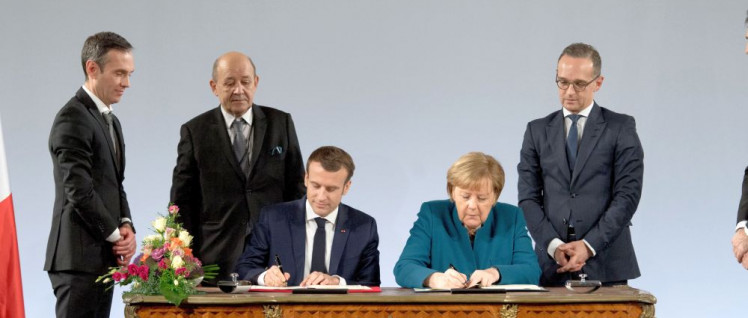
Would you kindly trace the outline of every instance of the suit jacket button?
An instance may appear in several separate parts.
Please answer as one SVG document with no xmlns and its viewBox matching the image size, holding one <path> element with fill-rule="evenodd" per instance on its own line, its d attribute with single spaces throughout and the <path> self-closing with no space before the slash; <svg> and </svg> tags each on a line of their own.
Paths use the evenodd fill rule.
<svg viewBox="0 0 748 318">
<path fill-rule="evenodd" d="M 571 196 L 571 198 L 575 198 L 576 197 L 576 193 L 572 193 Z"/>
</svg>

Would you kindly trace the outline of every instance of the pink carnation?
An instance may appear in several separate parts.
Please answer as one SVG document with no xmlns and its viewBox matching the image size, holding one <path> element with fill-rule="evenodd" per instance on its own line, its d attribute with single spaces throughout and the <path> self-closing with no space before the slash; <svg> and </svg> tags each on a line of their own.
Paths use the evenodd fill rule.
<svg viewBox="0 0 748 318">
<path fill-rule="evenodd" d="M 138 266 L 132 263 L 128 265 L 127 270 L 128 274 L 132 276 L 138 275 Z"/>
<path fill-rule="evenodd" d="M 162 259 L 164 255 L 165 251 L 165 249 L 163 248 L 159 248 L 157 249 L 156 249 L 151 252 L 151 256 L 154 260 L 158 261 Z"/>
<path fill-rule="evenodd" d="M 163 270 L 168 268 L 169 264 L 167 264 L 167 260 L 164 258 L 162 258 L 158 265 L 159 268 Z"/>
<path fill-rule="evenodd" d="M 116 272 L 112 274 L 112 278 L 113 278 L 115 282 L 118 282 L 123 280 L 127 278 L 128 277 L 127 273 Z"/>
<path fill-rule="evenodd" d="M 177 275 L 181 275 L 185 276 L 185 277 L 188 275 L 183 275 L 184 274 L 188 271 L 187 270 L 185 267 L 181 267 L 179 268 L 175 271 L 176 276 Z"/>
<path fill-rule="evenodd" d="M 149 276 L 149 267 L 145 265 L 143 265 L 139 267 L 139 269 L 138 274 L 143 281 L 147 281 Z"/>
<path fill-rule="evenodd" d="M 169 213 L 172 214 L 178 214 L 179 210 L 178 206 L 176 205 L 170 205 L 168 208 Z"/>
</svg>

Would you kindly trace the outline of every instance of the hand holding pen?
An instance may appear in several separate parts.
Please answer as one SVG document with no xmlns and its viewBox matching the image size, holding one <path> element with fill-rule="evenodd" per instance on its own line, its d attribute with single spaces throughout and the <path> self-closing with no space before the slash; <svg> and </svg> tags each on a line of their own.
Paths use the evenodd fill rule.
<svg viewBox="0 0 748 318">
<path fill-rule="evenodd" d="M 458 271 L 454 266 L 450 265 L 450 266 L 444 273 L 436 272 L 429 276 L 426 281 L 426 286 L 431 288 L 438 289 L 466 288 L 467 277 L 463 274 Z"/>
<path fill-rule="evenodd" d="M 280 262 L 280 258 L 275 254 L 275 265 L 271 266 L 265 273 L 264 280 L 264 285 L 267 286 L 280 287 L 287 286 L 287 283 L 290 278 L 290 274 L 282 272 L 282 265 Z"/>
</svg>

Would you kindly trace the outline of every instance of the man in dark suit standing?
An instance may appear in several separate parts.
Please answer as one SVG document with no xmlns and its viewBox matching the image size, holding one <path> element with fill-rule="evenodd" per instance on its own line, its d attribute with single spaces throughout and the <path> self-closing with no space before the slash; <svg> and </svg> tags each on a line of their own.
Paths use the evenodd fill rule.
<svg viewBox="0 0 748 318">
<path fill-rule="evenodd" d="M 737 219 L 737 225 L 732 239 L 733 251 L 738 262 L 746 269 L 748 269 L 748 257 L 745 257 L 748 250 L 748 228 L 745 223 L 748 223 L 748 166 L 744 173 L 744 177 L 742 185 L 742 193 L 738 208 Z M 748 18 L 747 16 L 745 21 L 746 31 L 745 37 L 746 41 L 745 54 L 748 54 Z"/>
<path fill-rule="evenodd" d="M 558 285 L 571 278 L 570 273 L 583 272 L 591 279 L 599 280 L 608 285 L 623 284 L 640 275 L 631 239 L 629 226 L 640 199 L 643 176 L 643 151 L 636 131 L 634 117 L 613 112 L 596 104 L 593 97 L 603 83 L 600 55 L 590 44 L 574 43 L 565 48 L 559 58 L 556 78 L 562 109 L 529 123 L 525 133 L 518 170 L 519 176 L 519 205 L 523 209 L 542 271 L 541 285 Z"/>
<path fill-rule="evenodd" d="M 135 233 L 124 188 L 125 147 L 120 123 L 112 113 L 112 104 L 119 102 L 124 92 L 130 85 L 130 77 L 134 70 L 132 47 L 126 39 L 112 32 L 102 32 L 91 36 L 84 43 L 81 59 L 86 79 L 84 84 L 56 115 L 49 138 L 49 148 L 53 164 L 55 184 L 55 198 L 52 223 L 46 254 L 45 269 L 48 273 L 57 299 L 56 308 L 56 317 L 109 317 L 113 293 L 112 285 L 94 283 L 97 277 L 106 273 L 111 266 L 128 264 L 136 249 Z"/>
<path fill-rule="evenodd" d="M 261 208 L 270 204 L 298 199 L 304 195 L 303 175 L 304 168 L 294 124 L 290 114 L 268 107 L 252 104 L 259 80 L 253 63 L 250 58 L 240 52 L 228 52 L 214 62 L 210 87 L 219 100 L 219 106 L 196 117 L 184 124 L 181 128 L 177 162 L 173 174 L 171 200 L 180 207 L 182 221 L 189 232 L 194 236 L 193 252 L 204 264 L 219 264 L 220 270 L 217 279 L 227 279 L 242 251 L 246 240 Z"/>
<path fill-rule="evenodd" d="M 349 191 L 355 166 L 349 154 L 337 147 L 327 146 L 315 150 L 308 159 L 305 180 L 307 195 L 303 199 L 269 206 L 264 208 L 241 257 L 237 265 L 238 275 L 256 284 L 268 286 L 301 285 L 359 285 L 376 286 L 380 285 L 378 238 L 376 222 L 372 217 L 360 211 L 341 203 L 342 197 Z"/>
</svg>

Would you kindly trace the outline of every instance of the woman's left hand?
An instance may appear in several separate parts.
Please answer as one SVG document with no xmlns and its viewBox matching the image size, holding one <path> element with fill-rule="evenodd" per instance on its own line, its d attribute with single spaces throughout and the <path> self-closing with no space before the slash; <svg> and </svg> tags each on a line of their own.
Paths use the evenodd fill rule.
<svg viewBox="0 0 748 318">
<path fill-rule="evenodd" d="M 492 267 L 484 270 L 477 270 L 472 273 L 470 277 L 468 285 L 470 287 L 478 285 L 481 287 L 486 287 L 491 285 L 496 282 L 500 279 L 500 274 L 496 268 Z"/>
</svg>

